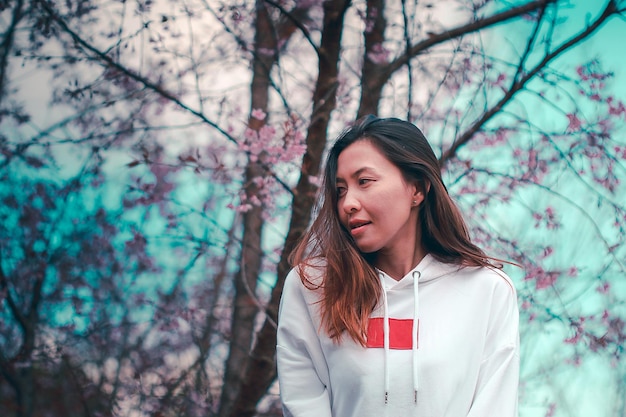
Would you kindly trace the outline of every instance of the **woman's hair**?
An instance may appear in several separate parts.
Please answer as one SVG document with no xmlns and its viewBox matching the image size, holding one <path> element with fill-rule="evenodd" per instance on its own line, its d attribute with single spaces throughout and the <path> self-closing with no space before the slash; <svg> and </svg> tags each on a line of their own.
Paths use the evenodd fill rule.
<svg viewBox="0 0 626 417">
<path fill-rule="evenodd" d="M 340 223 L 338 211 L 338 197 L 336 189 L 336 177 L 339 154 L 350 145 L 361 140 L 368 140 L 390 161 L 399 168 L 407 181 L 418 184 L 425 197 L 419 208 L 418 228 L 421 232 L 421 243 L 425 251 L 441 262 L 470 266 L 494 266 L 491 260 L 481 249 L 471 242 L 468 231 L 460 212 L 450 197 L 442 180 L 439 162 L 423 133 L 412 123 L 395 118 L 380 118 L 370 115 L 362 118 L 342 133 L 330 150 L 326 162 L 323 182 L 319 197 L 319 213 L 292 253 L 290 258 L 292 265 L 298 265 L 301 280 L 308 288 L 320 288 L 324 291 L 320 302 L 322 325 L 330 337 L 338 343 L 344 331 L 356 342 L 365 345 L 368 319 L 381 295 L 381 287 L 375 268 L 371 265 L 372 255 L 361 252 L 347 229 Z M 324 262 L 323 281 L 316 286 L 304 266 L 319 265 L 320 257 Z"/>
</svg>

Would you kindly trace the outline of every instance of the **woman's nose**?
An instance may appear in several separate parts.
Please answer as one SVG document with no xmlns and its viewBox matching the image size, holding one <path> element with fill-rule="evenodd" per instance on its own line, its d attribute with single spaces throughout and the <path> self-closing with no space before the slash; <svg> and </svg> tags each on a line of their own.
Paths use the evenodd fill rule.
<svg viewBox="0 0 626 417">
<path fill-rule="evenodd" d="M 343 207 L 344 212 L 348 214 L 357 211 L 360 207 L 360 203 L 358 199 L 355 195 L 355 194 L 348 191 L 347 191 L 345 195 L 344 194 L 342 209 Z"/>
</svg>

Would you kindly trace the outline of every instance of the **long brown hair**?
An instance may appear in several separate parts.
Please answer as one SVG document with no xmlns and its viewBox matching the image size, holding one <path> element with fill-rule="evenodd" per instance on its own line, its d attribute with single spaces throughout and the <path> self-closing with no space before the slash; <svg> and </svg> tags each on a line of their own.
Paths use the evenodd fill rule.
<svg viewBox="0 0 626 417">
<path fill-rule="evenodd" d="M 419 226 L 421 230 L 421 243 L 426 251 L 441 262 L 472 266 L 495 266 L 480 248 L 471 242 L 467 228 L 459 210 L 450 197 L 442 179 L 439 163 L 429 143 L 421 131 L 412 123 L 395 118 L 380 118 L 370 115 L 361 119 L 341 134 L 330 150 L 326 161 L 324 177 L 318 203 L 319 213 L 292 253 L 290 259 L 292 265 L 305 266 L 318 265 L 320 257 L 324 262 L 323 278 L 320 284 L 314 284 L 305 268 L 299 267 L 300 278 L 308 288 L 322 288 L 321 308 L 322 324 L 326 332 L 335 342 L 339 342 L 344 331 L 357 343 L 365 345 L 368 319 L 381 295 L 381 286 L 370 255 L 360 252 L 348 230 L 340 224 L 337 205 L 336 177 L 339 154 L 350 145 L 360 140 L 368 140 L 381 151 L 385 157 L 399 168 L 407 181 L 418 183 L 426 196 L 419 209 Z"/>
</svg>

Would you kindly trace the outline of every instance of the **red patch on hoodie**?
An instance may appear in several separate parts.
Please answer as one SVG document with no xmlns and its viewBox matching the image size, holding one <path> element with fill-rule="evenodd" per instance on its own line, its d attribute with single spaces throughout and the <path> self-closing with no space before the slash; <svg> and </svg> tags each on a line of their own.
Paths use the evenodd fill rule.
<svg viewBox="0 0 626 417">
<path fill-rule="evenodd" d="M 389 318 L 389 347 L 392 349 L 398 349 L 403 350 L 412 349 L 412 335 L 413 319 L 397 319 Z M 369 348 L 384 348 L 384 318 L 380 317 L 370 318 L 368 325 L 367 342 L 366 346 Z M 419 320 L 418 322 L 418 336 L 419 334 Z"/>
</svg>

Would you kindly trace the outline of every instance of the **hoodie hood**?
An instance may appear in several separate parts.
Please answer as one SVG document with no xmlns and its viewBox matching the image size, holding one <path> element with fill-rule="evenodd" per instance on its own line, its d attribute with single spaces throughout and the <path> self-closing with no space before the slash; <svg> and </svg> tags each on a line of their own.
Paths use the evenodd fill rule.
<svg viewBox="0 0 626 417">
<path fill-rule="evenodd" d="M 448 275 L 453 274 L 463 268 L 462 266 L 451 264 L 445 264 L 438 261 L 430 254 L 427 254 L 419 263 L 400 280 L 396 280 L 390 276 L 384 271 L 377 269 L 379 275 L 388 289 L 400 290 L 405 287 L 412 287 L 413 283 L 413 273 L 417 270 L 420 274 L 419 283 L 424 284 L 439 279 Z"/>
</svg>

